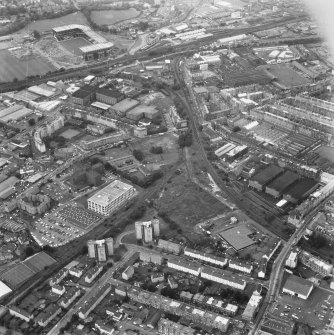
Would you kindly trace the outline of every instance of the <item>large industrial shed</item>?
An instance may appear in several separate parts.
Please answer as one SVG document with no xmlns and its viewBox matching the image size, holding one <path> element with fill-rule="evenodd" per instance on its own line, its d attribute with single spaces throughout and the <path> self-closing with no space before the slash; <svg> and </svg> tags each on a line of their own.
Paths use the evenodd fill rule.
<svg viewBox="0 0 334 335">
<path fill-rule="evenodd" d="M 283 287 L 283 293 L 286 293 L 290 295 L 295 296 L 302 299 L 307 300 L 313 288 L 313 284 L 309 281 L 300 277 L 294 276 L 295 275 L 290 275 L 286 281 Z"/>
<path fill-rule="evenodd" d="M 274 180 L 266 187 L 266 193 L 276 198 L 279 198 L 287 188 L 292 186 L 294 184 L 299 180 L 299 178 L 297 174 L 290 171 L 285 172 L 285 173 Z"/>
<path fill-rule="evenodd" d="M 269 165 L 269 166 L 252 177 L 249 182 L 249 187 L 255 188 L 255 189 L 259 191 L 263 191 L 265 186 L 271 182 L 273 180 L 282 174 L 284 171 L 283 169 L 275 165 Z"/>
<path fill-rule="evenodd" d="M 307 178 L 302 179 L 293 185 L 284 192 L 284 199 L 292 203 L 296 204 L 307 197 L 313 192 L 315 191 L 318 186 L 318 184 L 315 180 Z"/>
</svg>

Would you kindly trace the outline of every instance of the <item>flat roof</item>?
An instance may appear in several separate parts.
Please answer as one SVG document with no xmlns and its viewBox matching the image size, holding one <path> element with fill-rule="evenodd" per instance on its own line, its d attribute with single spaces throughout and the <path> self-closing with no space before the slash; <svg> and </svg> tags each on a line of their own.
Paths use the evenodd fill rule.
<svg viewBox="0 0 334 335">
<path fill-rule="evenodd" d="M 107 42 L 103 43 L 99 43 L 86 46 L 81 47 L 80 50 L 84 53 L 92 52 L 102 50 L 108 49 L 113 47 L 115 45 L 111 42 Z"/>
<path fill-rule="evenodd" d="M 100 190 L 87 200 L 100 204 L 99 205 L 105 206 L 109 204 L 111 202 L 118 198 L 123 194 L 132 188 L 134 187 L 131 185 L 118 180 L 116 180 L 111 183 L 102 189 Z"/>
<path fill-rule="evenodd" d="M 111 106 L 107 104 L 99 102 L 93 102 L 91 105 L 91 106 L 105 110 L 108 110 Z"/>
<path fill-rule="evenodd" d="M 132 108 L 138 105 L 139 103 L 139 101 L 133 99 L 129 99 L 127 98 L 115 104 L 112 108 L 117 111 L 120 112 L 126 112 Z"/>
<path fill-rule="evenodd" d="M 122 92 L 121 94 L 120 92 L 116 90 L 112 90 L 103 88 L 99 88 L 96 92 L 98 94 L 104 95 L 105 96 L 117 98 L 122 96 Z"/>
<path fill-rule="evenodd" d="M 296 182 L 299 178 L 297 174 L 290 171 L 286 171 L 285 173 L 272 181 L 267 187 L 275 190 L 279 192 L 282 192 L 287 188 Z"/>
<path fill-rule="evenodd" d="M 263 185 L 265 184 L 273 178 L 277 176 L 283 172 L 284 170 L 281 168 L 275 165 L 271 164 L 266 168 L 255 175 L 250 179 L 259 183 Z"/>
<path fill-rule="evenodd" d="M 254 244 L 255 244 L 255 241 L 248 237 L 254 232 L 247 227 L 243 225 L 241 226 L 233 227 L 226 230 L 218 234 L 222 238 L 236 250 L 241 250 Z"/>
</svg>

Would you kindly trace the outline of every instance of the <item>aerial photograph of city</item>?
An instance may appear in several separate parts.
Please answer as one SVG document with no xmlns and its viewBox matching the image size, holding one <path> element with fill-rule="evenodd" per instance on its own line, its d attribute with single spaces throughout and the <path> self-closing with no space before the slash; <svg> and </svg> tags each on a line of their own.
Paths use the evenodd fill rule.
<svg viewBox="0 0 334 335">
<path fill-rule="evenodd" d="M 334 91 L 334 0 L 0 0 L 0 335 L 334 335 Z"/>
</svg>

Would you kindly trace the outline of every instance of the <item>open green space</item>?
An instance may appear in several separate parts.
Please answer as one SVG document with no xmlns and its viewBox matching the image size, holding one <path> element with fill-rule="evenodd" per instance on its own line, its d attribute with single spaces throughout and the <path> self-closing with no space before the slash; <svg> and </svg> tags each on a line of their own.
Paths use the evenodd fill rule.
<svg viewBox="0 0 334 335">
<path fill-rule="evenodd" d="M 128 8 L 130 9 L 110 10 L 96 11 L 92 11 L 91 16 L 93 22 L 100 25 L 110 25 L 123 21 L 135 18 L 136 17 L 141 13 L 134 8 Z"/>
<path fill-rule="evenodd" d="M 41 57 L 37 57 L 32 59 L 26 60 L 21 61 L 14 56 L 12 56 L 8 50 L 0 50 L 0 82 L 8 82 L 12 81 L 16 78 L 20 80 L 32 75 L 43 75 L 50 71 L 55 70 L 55 67 L 45 59 Z"/>
<path fill-rule="evenodd" d="M 37 30 L 38 31 L 47 31 L 52 29 L 52 28 L 66 25 L 75 24 L 87 24 L 87 21 L 84 15 L 80 12 L 76 12 L 76 13 L 69 14 L 58 18 L 52 19 L 48 19 L 35 21 L 29 24 L 23 29 L 20 31 L 21 33 L 29 31 Z"/>
</svg>

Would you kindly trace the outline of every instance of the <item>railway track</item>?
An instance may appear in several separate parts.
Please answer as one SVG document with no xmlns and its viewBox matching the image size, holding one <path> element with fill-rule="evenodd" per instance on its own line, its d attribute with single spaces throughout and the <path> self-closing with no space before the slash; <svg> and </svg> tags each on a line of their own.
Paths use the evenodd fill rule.
<svg viewBox="0 0 334 335">
<path fill-rule="evenodd" d="M 16 82 L 12 82 L 0 83 L 0 93 L 22 89 L 28 86 L 41 84 L 48 80 L 54 81 L 77 76 L 81 77 L 88 74 L 93 70 L 100 70 L 107 69 L 112 66 L 120 64 L 126 65 L 137 60 L 139 61 L 152 60 L 151 50 L 134 55 L 127 55 L 121 58 L 111 60 L 107 60 L 97 63 L 85 65 L 74 69 L 69 69 L 36 78 L 31 78 Z M 209 37 L 202 41 L 194 41 L 171 47 L 164 46 L 153 50 L 156 52 L 162 52 L 164 55 L 155 59 L 177 56 L 184 54 L 196 52 L 201 47 L 210 44 L 220 38 L 230 37 L 242 34 L 251 34 L 260 31 L 269 29 L 274 27 L 283 26 L 287 24 L 297 22 L 307 17 L 306 15 L 296 17 L 284 18 L 284 20 L 277 20 L 253 27 L 213 31 L 213 36 Z M 167 50 L 171 48 L 173 50 Z"/>
</svg>

